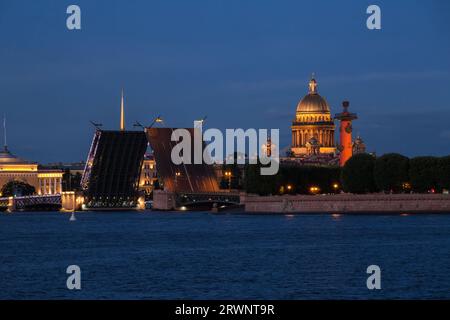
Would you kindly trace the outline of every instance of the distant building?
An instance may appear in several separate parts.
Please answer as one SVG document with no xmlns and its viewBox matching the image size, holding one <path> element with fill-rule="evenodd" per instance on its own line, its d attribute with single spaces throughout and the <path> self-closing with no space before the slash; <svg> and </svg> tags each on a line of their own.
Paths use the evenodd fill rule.
<svg viewBox="0 0 450 320">
<path fill-rule="evenodd" d="M 309 83 L 309 93 L 301 99 L 297 106 L 295 118 L 292 124 L 292 144 L 287 158 L 281 158 L 282 163 L 291 165 L 295 164 L 302 165 L 338 165 L 343 166 L 345 163 L 353 154 L 366 152 L 366 148 L 364 143 L 360 137 L 352 142 L 352 120 L 358 119 L 356 114 L 348 112 L 349 101 L 344 101 L 343 106 L 343 112 L 336 114 L 333 119 L 330 107 L 324 98 L 318 94 L 317 86 L 317 82 L 313 75 Z M 340 120 L 339 135 L 339 144 L 335 140 L 335 125 L 334 120 Z"/>
<path fill-rule="evenodd" d="M 329 154 L 333 155 L 336 151 L 335 141 L 334 139 L 335 125 L 331 114 L 329 105 L 323 97 L 318 94 L 317 86 L 317 82 L 313 76 L 309 83 L 309 93 L 301 99 L 297 106 L 295 118 L 292 124 L 292 143 L 291 152 L 294 157 L 301 157 L 313 154 Z"/>
<path fill-rule="evenodd" d="M 79 161 L 81 162 L 77 162 L 63 163 L 64 162 L 49 163 L 43 166 L 44 167 L 54 169 L 59 169 L 65 171 L 69 171 L 72 175 L 79 174 L 83 174 L 86 164 L 84 161 Z"/>
<path fill-rule="evenodd" d="M 147 197 L 151 194 L 154 189 L 154 183 L 158 180 L 155 161 L 153 155 L 149 154 L 145 154 L 144 159 L 142 165 L 139 183 L 139 190 L 143 192 Z"/>
<path fill-rule="evenodd" d="M 364 142 L 360 136 L 357 136 L 357 137 L 353 143 L 352 145 L 353 149 L 353 154 L 367 153 L 366 152 L 366 146 Z"/>
<path fill-rule="evenodd" d="M 0 154 L 0 191 L 4 185 L 11 181 L 17 181 L 24 182 L 34 187 L 37 194 L 41 195 L 52 194 L 58 194 L 62 192 L 62 178 L 63 174 L 62 170 L 56 169 L 50 169 L 42 168 L 38 163 L 25 160 L 14 155 L 9 151 L 6 144 Z"/>
</svg>

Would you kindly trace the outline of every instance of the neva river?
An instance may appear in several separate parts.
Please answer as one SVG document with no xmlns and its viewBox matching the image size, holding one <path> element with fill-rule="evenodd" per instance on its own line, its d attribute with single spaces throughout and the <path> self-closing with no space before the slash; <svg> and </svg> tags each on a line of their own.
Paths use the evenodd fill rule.
<svg viewBox="0 0 450 320">
<path fill-rule="evenodd" d="M 230 299 L 309 299 L 450 298 L 450 215 L 412 215 L 408 216 L 368 215 L 300 215 L 296 216 L 270 215 L 214 215 L 206 213 L 78 213 L 76 222 L 69 222 L 69 215 L 58 213 L 30 213 L 0 214 L 0 299 Z M 366 286 L 366 267 L 373 264 L 381 267 L 381 290 L 369 291 Z M 70 265 L 80 265 L 82 289 L 71 291 L 66 288 L 66 268 Z"/>
</svg>

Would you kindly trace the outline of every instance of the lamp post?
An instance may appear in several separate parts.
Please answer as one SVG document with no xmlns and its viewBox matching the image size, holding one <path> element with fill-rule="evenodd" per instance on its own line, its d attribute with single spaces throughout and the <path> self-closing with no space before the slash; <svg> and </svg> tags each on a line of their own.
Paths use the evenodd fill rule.
<svg viewBox="0 0 450 320">
<path fill-rule="evenodd" d="M 231 190 L 231 179 L 232 175 L 231 171 L 226 171 L 225 174 L 226 177 L 228 177 L 228 188 L 230 192 Z"/>
<path fill-rule="evenodd" d="M 145 129 L 149 129 L 153 127 L 154 124 L 159 123 L 163 123 L 163 120 L 159 114 L 157 117 L 155 117 L 150 125 L 151 126 L 145 127 L 138 122 L 136 121 L 134 125 L 133 126 L 137 127 L 141 127 Z"/>
<path fill-rule="evenodd" d="M 334 191 L 336 194 L 339 188 L 339 184 L 338 183 L 334 183 L 333 186 Z"/>
<path fill-rule="evenodd" d="M 174 190 L 176 193 L 177 189 L 178 177 L 181 176 L 181 172 L 177 171 L 175 173 L 175 180 L 174 178 L 175 182 L 175 190 Z"/>
<path fill-rule="evenodd" d="M 290 193 L 292 189 L 292 185 L 288 184 L 287 187 L 288 193 Z"/>
</svg>

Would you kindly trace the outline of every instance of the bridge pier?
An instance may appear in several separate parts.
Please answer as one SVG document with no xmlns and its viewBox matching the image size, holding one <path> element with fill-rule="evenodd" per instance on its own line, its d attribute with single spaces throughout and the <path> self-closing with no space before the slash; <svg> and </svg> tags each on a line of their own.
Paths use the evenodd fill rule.
<svg viewBox="0 0 450 320">
<path fill-rule="evenodd" d="M 16 211 L 16 201 L 14 197 L 8 197 L 8 201 L 7 212 L 12 212 Z"/>
<path fill-rule="evenodd" d="M 176 206 L 176 200 L 175 193 L 169 191 L 163 190 L 154 190 L 153 197 L 153 209 L 156 210 L 175 210 Z"/>
<path fill-rule="evenodd" d="M 81 192 L 70 191 L 66 191 L 61 193 L 61 211 L 70 212 L 76 211 L 80 211 L 82 209 L 82 205 L 84 201 L 84 199 Z"/>
</svg>

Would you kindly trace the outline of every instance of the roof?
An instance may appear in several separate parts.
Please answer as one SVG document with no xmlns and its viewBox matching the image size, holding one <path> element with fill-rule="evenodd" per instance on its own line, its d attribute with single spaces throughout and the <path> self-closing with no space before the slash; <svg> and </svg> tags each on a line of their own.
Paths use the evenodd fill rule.
<svg viewBox="0 0 450 320">
<path fill-rule="evenodd" d="M 35 164 L 35 162 L 28 161 L 13 155 L 8 149 L 6 145 L 2 151 L 0 151 L 0 164 Z"/>
</svg>

